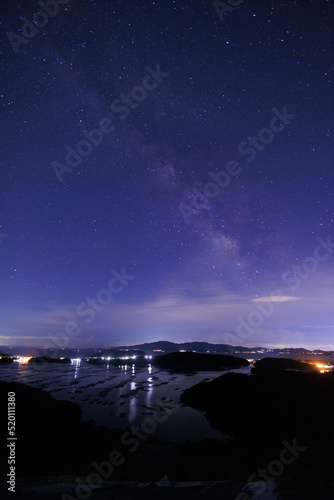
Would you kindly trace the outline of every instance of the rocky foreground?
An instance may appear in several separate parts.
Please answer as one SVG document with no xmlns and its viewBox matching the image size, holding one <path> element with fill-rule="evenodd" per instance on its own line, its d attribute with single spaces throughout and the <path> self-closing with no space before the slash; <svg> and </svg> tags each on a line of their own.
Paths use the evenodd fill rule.
<svg viewBox="0 0 334 500">
<path fill-rule="evenodd" d="M 232 373 L 225 374 L 210 382 L 204 382 L 184 391 L 181 397 L 182 402 L 205 412 L 212 425 L 231 437 L 229 441 L 206 440 L 181 444 L 163 441 L 132 429 L 128 431 L 124 440 L 124 430 L 111 430 L 90 422 L 83 423 L 81 408 L 71 402 L 55 400 L 46 392 L 16 383 L 0 382 L 0 396 L 2 402 L 6 401 L 8 392 L 13 390 L 16 395 L 17 446 L 16 451 L 17 490 L 14 498 L 53 499 L 72 500 L 79 497 L 77 487 L 81 484 L 88 485 L 99 474 L 98 489 L 90 488 L 86 495 L 81 490 L 81 497 L 96 499 L 117 498 L 121 499 L 162 498 L 190 498 L 235 500 L 243 485 L 250 481 L 276 482 L 283 500 L 326 500 L 333 498 L 334 484 L 332 471 L 334 460 L 334 373 L 321 374 L 310 367 L 311 371 L 304 372 L 305 366 L 291 365 L 282 360 L 279 367 L 275 360 L 275 367 L 268 361 L 258 364 L 252 375 Z M 6 432 L 6 407 L 2 404 L 2 432 L 0 456 L 2 463 L 0 480 L 2 491 L 6 492 L 7 449 L 5 444 Z M 182 489 L 176 482 L 201 482 Z M 168 476 L 169 484 L 153 484 Z"/>
<path fill-rule="evenodd" d="M 185 391 L 181 396 L 181 402 L 206 412 L 207 418 L 214 427 L 234 437 L 230 444 L 230 455 L 223 464 L 232 476 L 234 468 L 243 474 L 250 476 L 252 481 L 274 479 L 284 488 L 288 479 L 287 490 L 293 484 L 294 498 L 307 499 L 323 499 L 334 498 L 333 466 L 334 462 L 334 372 L 321 374 L 313 365 L 293 360 L 263 359 L 255 364 L 251 376 L 231 373 L 223 375 L 210 382 L 203 382 Z"/>
</svg>

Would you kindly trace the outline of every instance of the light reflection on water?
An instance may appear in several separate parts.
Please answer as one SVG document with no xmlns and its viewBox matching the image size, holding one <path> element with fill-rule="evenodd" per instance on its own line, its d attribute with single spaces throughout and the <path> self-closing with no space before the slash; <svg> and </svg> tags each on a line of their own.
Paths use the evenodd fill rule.
<svg viewBox="0 0 334 500">
<path fill-rule="evenodd" d="M 19 364 L 18 365 L 18 376 L 16 381 L 21 383 L 25 383 L 26 371 L 27 373 L 28 367 L 29 365 L 25 363 Z"/>
<path fill-rule="evenodd" d="M 75 367 L 74 368 L 74 379 L 77 379 L 79 376 L 79 371 L 81 364 L 81 359 L 79 358 L 75 359 L 72 359 L 71 362 L 71 366 Z M 109 366 L 110 365 L 107 365 L 107 370 Z"/>
<path fill-rule="evenodd" d="M 181 374 L 157 370 L 151 366 L 136 368 L 134 364 L 117 367 L 111 365 L 99 366 L 93 366 L 79 360 L 72 360 L 71 365 L 48 365 L 40 369 L 36 366 L 16 364 L 0 367 L 0 379 L 24 383 L 50 392 L 55 399 L 65 399 L 79 404 L 83 411 L 83 420 L 93 419 L 97 424 L 102 424 L 110 427 L 125 428 L 133 425 L 138 427 L 144 419 L 153 415 L 157 408 L 157 399 L 164 400 L 173 411 L 166 421 L 158 424 L 155 434 L 165 439 L 176 440 L 194 440 L 208 438 L 223 439 L 222 433 L 210 427 L 203 413 L 182 405 L 179 399 L 182 391 L 204 380 L 208 380 L 220 376 L 224 372 L 198 372 L 191 374 Z M 249 368 L 244 368 L 232 371 L 244 373 L 249 373 Z"/>
</svg>

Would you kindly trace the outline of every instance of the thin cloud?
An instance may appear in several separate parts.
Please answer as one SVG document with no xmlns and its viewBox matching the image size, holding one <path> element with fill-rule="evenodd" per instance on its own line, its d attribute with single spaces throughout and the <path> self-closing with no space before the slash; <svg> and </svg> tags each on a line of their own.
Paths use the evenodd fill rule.
<svg viewBox="0 0 334 500">
<path fill-rule="evenodd" d="M 249 300 L 252 302 L 283 302 L 299 300 L 303 300 L 303 299 L 299 297 L 289 296 L 266 296 L 264 297 L 260 297 L 252 299 Z"/>
</svg>

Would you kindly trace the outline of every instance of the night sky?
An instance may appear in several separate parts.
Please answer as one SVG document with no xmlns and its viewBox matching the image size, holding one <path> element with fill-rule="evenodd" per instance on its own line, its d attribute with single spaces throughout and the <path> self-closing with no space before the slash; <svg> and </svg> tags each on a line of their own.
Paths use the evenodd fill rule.
<svg viewBox="0 0 334 500">
<path fill-rule="evenodd" d="M 334 224 L 332 112 L 333 49 L 331 4 L 327 1 L 234 1 L 226 2 L 171 0 L 68 0 L 46 2 L 42 10 L 37 1 L 7 1 L 2 9 L 1 36 L 2 93 L 1 217 L 0 221 L 1 291 L 0 345 L 50 346 L 51 338 L 63 338 L 69 347 L 113 346 L 161 340 L 180 342 L 195 340 L 253 346 L 293 346 L 334 349 Z"/>
</svg>

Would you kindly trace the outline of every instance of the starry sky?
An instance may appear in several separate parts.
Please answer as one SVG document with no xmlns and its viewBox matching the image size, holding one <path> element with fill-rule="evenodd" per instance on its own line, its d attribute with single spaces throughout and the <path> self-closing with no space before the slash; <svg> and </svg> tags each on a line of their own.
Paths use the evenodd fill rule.
<svg viewBox="0 0 334 500">
<path fill-rule="evenodd" d="M 333 48 L 332 13 L 330 1 L 257 1 L 165 0 L 66 0 L 45 2 L 43 10 L 36 1 L 6 1 L 1 22 L 2 110 L 0 248 L 1 264 L 0 345 L 49 346 L 61 338 L 68 347 L 113 346 L 161 340 L 180 342 L 197 340 L 236 345 L 334 349 L 334 223 L 332 115 Z"/>
</svg>

